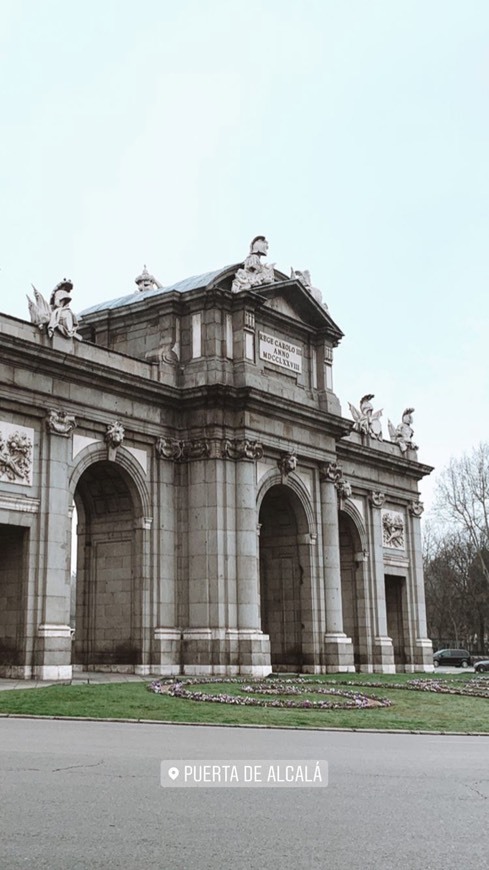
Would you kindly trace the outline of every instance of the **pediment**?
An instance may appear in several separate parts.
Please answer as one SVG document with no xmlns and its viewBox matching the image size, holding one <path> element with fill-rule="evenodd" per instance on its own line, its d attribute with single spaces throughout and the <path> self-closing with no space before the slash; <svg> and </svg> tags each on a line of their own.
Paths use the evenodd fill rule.
<svg viewBox="0 0 489 870">
<path fill-rule="evenodd" d="M 324 332 L 337 344 L 343 336 L 342 331 L 333 320 L 328 312 L 314 297 L 311 293 L 299 280 L 290 279 L 261 287 L 257 291 L 265 300 L 264 307 L 272 309 L 289 320 L 294 320 L 313 328 Z"/>
</svg>

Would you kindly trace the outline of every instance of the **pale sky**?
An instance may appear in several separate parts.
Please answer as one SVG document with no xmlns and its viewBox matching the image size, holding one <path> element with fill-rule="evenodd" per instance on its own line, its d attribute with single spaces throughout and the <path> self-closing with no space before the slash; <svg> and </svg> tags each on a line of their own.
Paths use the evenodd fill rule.
<svg viewBox="0 0 489 870">
<path fill-rule="evenodd" d="M 265 233 L 270 243 L 269 260 L 283 270 L 308 268 L 345 337 L 335 355 L 335 387 L 344 412 L 366 392 L 375 393 L 374 407 L 383 409 L 384 436 L 388 438 L 387 417 L 397 424 L 406 405 L 415 406 L 414 425 L 420 460 L 439 468 L 489 435 L 487 372 L 489 181 L 489 2 L 481 0 L 132 0 L 0 0 L 0 311 L 28 320 L 26 297 L 32 281 L 45 295 L 65 275 L 74 281 L 74 311 L 131 292 L 144 262 L 164 285 L 243 259 L 254 234 Z M 430 506 L 433 479 L 420 485 L 426 506 Z"/>
</svg>

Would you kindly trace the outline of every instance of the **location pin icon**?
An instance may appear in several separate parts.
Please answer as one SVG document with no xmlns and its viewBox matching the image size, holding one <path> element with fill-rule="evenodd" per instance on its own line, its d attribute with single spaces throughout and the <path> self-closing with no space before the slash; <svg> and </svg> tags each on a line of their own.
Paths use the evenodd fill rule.
<svg viewBox="0 0 489 870">
<path fill-rule="evenodd" d="M 171 767 L 168 771 L 168 774 L 171 779 L 174 780 L 179 776 L 179 769 L 175 767 Z"/>
</svg>

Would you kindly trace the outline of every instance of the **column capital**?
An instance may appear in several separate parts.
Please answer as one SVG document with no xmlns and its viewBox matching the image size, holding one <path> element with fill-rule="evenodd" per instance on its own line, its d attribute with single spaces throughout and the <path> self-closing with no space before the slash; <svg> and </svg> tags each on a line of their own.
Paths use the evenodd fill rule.
<svg viewBox="0 0 489 870">
<path fill-rule="evenodd" d="M 424 505 L 420 500 L 415 500 L 410 503 L 408 507 L 409 513 L 414 517 L 420 517 L 424 511 Z"/>
<path fill-rule="evenodd" d="M 369 494 L 369 500 L 372 506 L 378 508 L 382 508 L 385 502 L 385 493 L 378 491 L 371 491 Z"/>
<path fill-rule="evenodd" d="M 262 444 L 256 440 L 244 439 L 227 439 L 222 440 L 221 447 L 221 457 L 237 460 L 245 459 L 250 460 L 258 460 L 262 458 L 264 453 L 264 449 Z"/>
<path fill-rule="evenodd" d="M 342 479 L 342 468 L 335 462 L 330 461 L 326 463 L 321 464 L 319 468 L 320 480 L 323 482 L 328 482 L 336 485 Z"/>
<path fill-rule="evenodd" d="M 49 432 L 66 438 L 70 437 L 71 433 L 77 425 L 76 418 L 63 410 L 50 409 L 45 419 L 46 427 Z"/>
</svg>

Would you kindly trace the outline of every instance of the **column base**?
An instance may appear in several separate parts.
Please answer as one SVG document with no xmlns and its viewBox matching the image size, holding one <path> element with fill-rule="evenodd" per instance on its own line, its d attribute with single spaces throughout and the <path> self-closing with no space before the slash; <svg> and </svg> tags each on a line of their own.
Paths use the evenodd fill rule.
<svg viewBox="0 0 489 870">
<path fill-rule="evenodd" d="M 396 674 L 396 669 L 392 639 L 386 636 L 378 636 L 374 638 L 372 652 L 373 673 Z"/>
<path fill-rule="evenodd" d="M 63 681 L 72 679 L 72 646 L 73 630 L 69 625 L 63 624 L 45 623 L 38 626 L 38 635 L 36 640 L 35 663 L 33 670 L 33 675 L 35 679 L 50 681 Z"/>
<path fill-rule="evenodd" d="M 141 669 L 134 672 L 144 675 L 157 672 L 162 675 L 176 675 L 182 673 L 181 658 L 182 634 L 181 629 L 175 629 L 158 627 L 154 629 L 154 635 L 151 658 L 152 664 L 148 666 L 149 670 L 144 673 Z M 142 668 L 146 666 L 136 666 Z"/>
<path fill-rule="evenodd" d="M 42 665 L 34 667 L 34 679 L 46 681 L 68 681 L 72 679 L 72 665 Z"/>
<path fill-rule="evenodd" d="M 31 666 L 15 665 L 5 665 L 0 667 L 0 677 L 2 678 L 16 680 L 28 680 L 33 679 L 33 669 Z"/>
<path fill-rule="evenodd" d="M 258 630 L 214 629 L 185 629 L 182 636 L 183 656 L 182 672 L 187 675 L 202 675 L 233 676 L 242 675 L 264 677 L 271 673 L 270 646 L 269 637 Z"/>
<path fill-rule="evenodd" d="M 329 633 L 324 636 L 324 647 L 325 673 L 355 673 L 352 640 L 343 633 Z"/>
<path fill-rule="evenodd" d="M 416 638 L 414 648 L 414 657 L 415 670 L 430 673 L 434 672 L 433 657 L 433 650 L 432 641 L 427 638 Z"/>
</svg>

